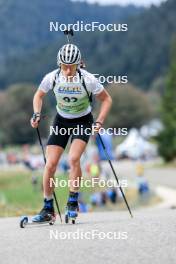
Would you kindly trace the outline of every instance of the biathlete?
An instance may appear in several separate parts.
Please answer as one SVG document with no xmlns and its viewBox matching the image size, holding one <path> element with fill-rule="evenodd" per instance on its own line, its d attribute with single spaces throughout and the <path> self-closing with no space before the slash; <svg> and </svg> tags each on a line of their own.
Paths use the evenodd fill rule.
<svg viewBox="0 0 176 264">
<path fill-rule="evenodd" d="M 79 185 L 75 186 L 74 182 L 80 182 L 82 174 L 80 163 L 80 158 L 84 151 L 89 140 L 90 134 L 85 132 L 92 130 L 93 120 L 91 103 L 92 95 L 95 95 L 95 98 L 101 102 L 100 112 L 94 124 L 94 131 L 98 132 L 105 120 L 112 104 L 112 100 L 109 94 L 94 76 L 94 75 L 85 70 L 80 67 L 81 61 L 81 53 L 77 46 L 72 44 L 65 44 L 59 51 L 57 57 L 57 69 L 47 74 L 43 79 L 33 98 L 33 107 L 34 113 L 31 119 L 31 125 L 33 128 L 37 128 L 41 117 L 42 105 L 44 96 L 51 90 L 54 92 L 57 104 L 56 106 L 57 112 L 53 124 L 54 130 L 57 126 L 57 131 L 65 129 L 66 133 L 54 133 L 50 134 L 47 144 L 46 151 L 46 162 L 43 177 L 43 186 L 44 204 L 42 209 L 37 215 L 32 218 L 32 222 L 42 222 L 49 221 L 52 215 L 54 215 L 53 195 L 54 187 L 50 185 L 50 179 L 53 178 L 59 161 L 70 137 L 71 137 L 71 142 L 69 152 L 69 159 L 70 173 L 69 171 L 70 187 L 67 205 L 67 212 L 70 218 L 77 218 L 78 206 Z M 80 133 L 70 133 L 70 131 L 74 131 L 74 128 L 80 126 Z"/>
</svg>

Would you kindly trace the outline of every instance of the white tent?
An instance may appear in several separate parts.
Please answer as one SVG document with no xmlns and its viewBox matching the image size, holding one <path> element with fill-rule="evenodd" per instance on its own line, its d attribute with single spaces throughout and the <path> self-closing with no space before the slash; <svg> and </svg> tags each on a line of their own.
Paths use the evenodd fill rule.
<svg viewBox="0 0 176 264">
<path fill-rule="evenodd" d="M 131 129 L 127 137 L 126 138 L 121 144 L 116 147 L 116 156 L 119 157 L 127 157 L 133 159 L 138 159 L 144 157 L 144 158 L 148 158 L 155 157 L 157 154 L 157 146 L 143 139 L 138 131 L 139 130 L 132 128 L 134 129 Z"/>
<path fill-rule="evenodd" d="M 162 131 L 163 127 L 163 126 L 160 120 L 156 119 L 153 120 L 149 122 L 149 123 L 145 125 L 140 128 L 140 134 L 141 134 L 143 138 L 148 139 L 152 137 L 156 136 Z"/>
</svg>

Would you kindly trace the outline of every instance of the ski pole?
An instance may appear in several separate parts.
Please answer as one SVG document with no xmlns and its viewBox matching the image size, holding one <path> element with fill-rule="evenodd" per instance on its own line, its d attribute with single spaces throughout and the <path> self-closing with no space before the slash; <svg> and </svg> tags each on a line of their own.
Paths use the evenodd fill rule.
<svg viewBox="0 0 176 264">
<path fill-rule="evenodd" d="M 124 193 L 122 188 L 121 187 L 119 183 L 119 181 L 113 166 L 108 153 L 106 149 L 106 147 L 102 139 L 102 138 L 98 132 L 98 136 L 99 138 L 105 153 L 107 159 L 109 163 L 113 173 L 117 182 L 122 195 L 127 207 L 130 214 L 133 219 L 133 216 L 130 208 Z"/>
<path fill-rule="evenodd" d="M 39 128 L 38 127 L 36 128 L 39 141 L 42 151 L 44 162 L 46 165 L 46 159 L 43 145 L 40 134 Z M 60 217 L 61 222 L 62 224 L 62 220 L 61 213 L 59 207 L 59 206 L 55 192 L 53 190 L 53 194 L 56 205 L 58 212 L 58 213 Z"/>
</svg>

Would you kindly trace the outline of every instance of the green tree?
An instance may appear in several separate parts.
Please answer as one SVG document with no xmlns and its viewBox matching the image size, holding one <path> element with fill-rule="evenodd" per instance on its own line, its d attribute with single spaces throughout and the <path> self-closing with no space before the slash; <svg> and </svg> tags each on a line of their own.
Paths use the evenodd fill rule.
<svg viewBox="0 0 176 264">
<path fill-rule="evenodd" d="M 30 119 L 32 115 L 33 111 L 33 106 L 32 102 L 34 93 L 36 89 L 34 86 L 27 84 L 20 84 L 16 85 L 10 86 L 7 90 L 0 98 L 1 105 L 0 118 L 1 127 L 0 132 L 0 138 L 1 144 L 16 144 L 33 143 L 36 139 L 36 132 L 30 125 Z M 41 130 L 42 136 L 46 136 L 48 132 L 47 131 L 47 121 L 40 123 Z M 49 113 L 48 105 L 47 100 L 43 106 L 43 113 Z"/>
<path fill-rule="evenodd" d="M 158 138 L 159 142 L 159 152 L 161 156 L 166 160 L 164 161 L 172 161 L 175 157 L 176 159 L 176 41 L 175 41 L 172 49 L 171 56 L 171 62 L 170 69 L 168 74 L 167 83 L 162 103 L 162 119 L 164 127 L 163 131 L 160 134 Z"/>
<path fill-rule="evenodd" d="M 114 84 L 107 88 L 107 91 L 111 94 L 113 101 L 112 107 L 110 112 L 106 121 L 106 125 L 110 127 L 127 127 L 128 129 L 134 127 L 139 127 L 145 123 L 150 119 L 152 115 L 151 110 L 151 105 L 148 98 L 147 94 L 137 89 L 133 86 L 129 84 L 127 85 L 120 85 Z"/>
</svg>

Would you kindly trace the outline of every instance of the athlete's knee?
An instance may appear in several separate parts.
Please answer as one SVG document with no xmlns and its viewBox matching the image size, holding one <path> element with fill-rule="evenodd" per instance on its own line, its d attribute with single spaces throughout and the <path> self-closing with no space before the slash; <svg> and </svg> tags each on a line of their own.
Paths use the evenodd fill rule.
<svg viewBox="0 0 176 264">
<path fill-rule="evenodd" d="M 75 155 L 70 155 L 69 158 L 69 164 L 71 168 L 76 166 L 80 166 L 80 157 L 79 157 Z"/>
<path fill-rule="evenodd" d="M 45 168 L 49 174 L 55 173 L 55 172 L 57 168 L 57 163 L 51 161 L 47 161 Z"/>
</svg>

